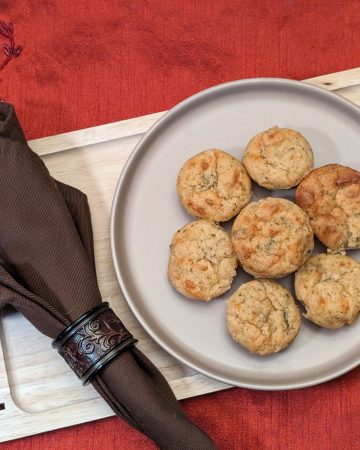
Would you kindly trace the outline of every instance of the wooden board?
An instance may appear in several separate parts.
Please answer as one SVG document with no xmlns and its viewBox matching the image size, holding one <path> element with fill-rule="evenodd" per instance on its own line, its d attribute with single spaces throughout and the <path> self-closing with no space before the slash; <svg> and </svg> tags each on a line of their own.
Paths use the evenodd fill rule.
<svg viewBox="0 0 360 450">
<path fill-rule="evenodd" d="M 30 141 L 31 148 L 41 156 L 54 177 L 80 189 L 88 195 L 93 219 L 96 258 L 99 284 L 104 301 L 108 301 L 130 330 L 139 340 L 139 347 L 159 368 L 169 381 L 179 399 L 225 389 L 230 387 L 199 374 L 176 361 L 153 342 L 137 322 L 128 307 L 120 291 L 112 265 L 109 241 L 109 223 L 111 204 L 116 183 L 123 166 L 133 148 L 142 135 L 165 113 L 161 112 L 137 118 L 55 136 Z M 50 340 L 40 334 L 20 314 L 6 311 L 1 313 L 0 328 L 0 442 L 110 416 L 113 412 L 90 386 L 84 388 L 50 345 Z M 333 91 L 360 105 L 360 68 L 311 79 L 305 81 Z M 17 348 L 16 344 L 20 339 L 28 343 L 26 350 Z"/>
</svg>

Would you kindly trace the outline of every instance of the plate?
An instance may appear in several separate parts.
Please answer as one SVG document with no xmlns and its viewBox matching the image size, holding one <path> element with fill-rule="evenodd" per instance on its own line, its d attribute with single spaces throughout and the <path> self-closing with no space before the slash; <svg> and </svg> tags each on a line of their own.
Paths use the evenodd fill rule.
<svg viewBox="0 0 360 450">
<path fill-rule="evenodd" d="M 314 152 L 315 167 L 336 162 L 360 169 L 360 109 L 343 98 L 317 87 L 294 81 L 279 79 L 251 79 L 222 84 L 196 94 L 173 108 L 149 130 L 133 151 L 119 179 L 114 198 L 111 219 L 111 242 L 113 261 L 120 285 L 130 307 L 142 326 L 158 344 L 177 359 L 203 374 L 229 384 L 248 388 L 274 390 L 299 388 L 317 384 L 336 377 L 360 364 L 360 321 L 335 331 L 320 328 L 303 318 L 300 333 L 292 345 L 284 351 L 270 356 L 252 355 L 231 339 L 226 329 L 226 300 L 239 285 L 251 278 L 240 269 L 231 290 L 223 296 L 208 303 L 189 300 L 183 297 L 172 288 L 167 278 L 167 266 L 170 242 L 175 231 L 193 219 L 187 214 L 178 201 L 176 190 L 177 173 L 186 159 L 203 150 L 214 147 L 222 149 L 240 158 L 247 143 L 254 134 L 275 125 L 297 129 L 309 140 Z M 294 190 L 272 192 L 255 186 L 252 201 L 267 196 L 294 198 Z M 293 275 L 280 281 L 293 292 Z M 353 251 L 348 254 L 359 260 L 360 251 Z M 316 251 L 323 250 L 319 244 Z"/>
</svg>

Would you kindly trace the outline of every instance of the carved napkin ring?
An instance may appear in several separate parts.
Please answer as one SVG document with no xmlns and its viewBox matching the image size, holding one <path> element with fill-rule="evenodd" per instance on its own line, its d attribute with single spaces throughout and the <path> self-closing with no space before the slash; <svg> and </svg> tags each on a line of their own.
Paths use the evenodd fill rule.
<svg viewBox="0 0 360 450">
<path fill-rule="evenodd" d="M 57 349 L 59 353 L 84 384 L 89 383 L 90 379 L 103 367 L 118 354 L 137 342 L 110 308 L 108 303 L 105 302 L 87 312 L 69 326 L 53 341 L 52 346 Z"/>
</svg>

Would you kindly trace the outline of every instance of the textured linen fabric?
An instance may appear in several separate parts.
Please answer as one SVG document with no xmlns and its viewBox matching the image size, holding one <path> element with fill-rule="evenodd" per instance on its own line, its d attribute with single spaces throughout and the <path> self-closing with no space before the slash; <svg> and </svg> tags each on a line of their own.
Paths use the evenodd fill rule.
<svg viewBox="0 0 360 450">
<path fill-rule="evenodd" d="M 127 0 L 76 0 L 0 0 L 0 19 L 14 22 L 16 43 L 25 47 L 20 57 L 12 61 L 0 75 L 0 96 L 14 104 L 29 139 L 98 125 L 167 109 L 191 94 L 218 83 L 249 77 L 270 76 L 303 79 L 360 66 L 360 10 L 358 0 L 213 0 Z M 335 380 L 313 388 L 284 392 L 259 392 L 243 389 L 234 389 L 183 401 L 182 405 L 189 416 L 211 435 L 220 449 L 229 450 L 347 450 L 360 448 L 360 368 Z M 111 418 L 2 444 L 1 449 L 8 450 L 142 450 L 156 448 L 147 438 L 116 418 Z"/>
<path fill-rule="evenodd" d="M 167 109 L 191 94 L 219 83 L 247 77 L 272 76 L 300 79 L 360 66 L 360 14 L 358 0 L 193 0 L 95 0 L 4 0 L 0 0 L 0 19 L 14 22 L 16 44 L 23 46 L 22 55 L 10 63 L 0 75 L 0 95 L 14 105 L 28 139 L 79 129 Z"/>
<path fill-rule="evenodd" d="M 90 213 L 85 195 L 78 190 L 60 183 L 53 179 L 42 161 L 27 145 L 13 109 L 10 105 L 3 102 L 0 106 L 0 259 L 0 308 L 8 304 L 22 313 L 44 334 L 54 339 L 68 325 L 102 301 L 96 279 Z M 215 449 L 214 444 L 206 435 L 186 418 L 165 379 L 153 365 L 135 346 L 118 355 L 96 374 L 92 382 L 93 386 L 119 416 L 154 440 L 163 449 L 183 448 L 192 449 Z"/>
</svg>

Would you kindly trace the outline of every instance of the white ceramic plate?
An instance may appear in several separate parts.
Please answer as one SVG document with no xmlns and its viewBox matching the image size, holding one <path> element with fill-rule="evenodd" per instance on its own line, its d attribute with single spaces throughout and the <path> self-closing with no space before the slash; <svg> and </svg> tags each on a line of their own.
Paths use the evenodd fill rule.
<svg viewBox="0 0 360 450">
<path fill-rule="evenodd" d="M 134 150 L 121 175 L 115 194 L 111 222 L 111 236 L 113 260 L 119 281 L 130 307 L 146 331 L 167 351 L 179 360 L 204 374 L 226 383 L 256 389 L 288 389 L 309 386 L 335 378 L 360 364 L 360 319 L 353 325 L 334 331 L 322 329 L 303 318 L 300 334 L 288 349 L 278 354 L 262 357 L 251 354 L 234 342 L 227 333 L 225 316 L 226 300 L 239 285 L 252 278 L 240 270 L 231 290 L 222 297 L 208 303 L 189 300 L 174 291 L 167 279 L 167 266 L 170 242 L 174 232 L 192 219 L 179 204 L 176 192 L 176 176 L 185 160 L 202 150 L 214 147 L 222 149 L 240 158 L 247 143 L 254 134 L 275 125 L 297 129 L 309 140 L 315 153 L 315 167 L 336 162 L 360 169 L 360 109 L 336 95 L 304 83 L 279 79 L 252 79 L 223 84 L 202 92 L 184 101 L 168 112 L 144 137 Z M 270 192 L 256 186 L 253 201 L 265 196 L 293 198 L 294 190 Z M 293 292 L 293 275 L 280 281 Z M 350 255 L 359 259 L 359 251 L 352 251 Z"/>
</svg>

